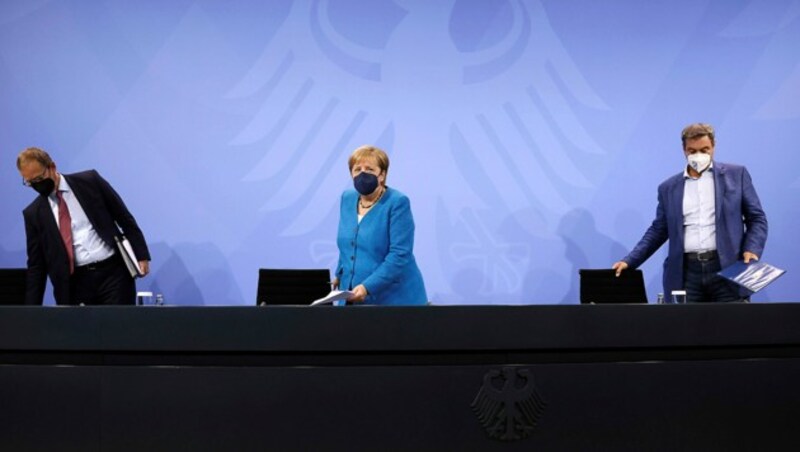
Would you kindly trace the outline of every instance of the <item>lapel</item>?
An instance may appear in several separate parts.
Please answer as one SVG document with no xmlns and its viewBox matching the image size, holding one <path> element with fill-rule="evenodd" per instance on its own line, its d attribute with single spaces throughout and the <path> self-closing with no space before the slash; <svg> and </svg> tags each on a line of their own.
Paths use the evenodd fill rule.
<svg viewBox="0 0 800 452">
<path fill-rule="evenodd" d="M 392 197 L 391 189 L 386 185 L 385 191 L 381 197 L 373 207 L 370 211 L 369 215 L 365 216 L 365 218 L 370 215 L 376 218 L 371 221 L 388 226 L 388 215 L 387 210 Z M 377 217 L 382 217 L 378 220 Z"/>
<path fill-rule="evenodd" d="M 54 215 L 47 198 L 40 197 L 37 205 L 35 214 L 39 223 L 42 228 L 42 246 L 47 259 L 52 259 L 53 264 L 62 262 L 67 266 L 67 253 Z"/>
<path fill-rule="evenodd" d="M 683 242 L 684 238 L 683 233 L 683 223 L 684 219 L 683 204 L 685 189 L 685 180 L 682 174 L 680 174 L 676 181 L 675 187 L 673 191 L 675 196 L 672 202 L 672 211 L 676 213 L 672 218 L 673 225 L 672 230 L 677 232 L 674 238 L 677 239 L 680 245 L 680 249 L 683 249 Z"/>
<path fill-rule="evenodd" d="M 347 210 L 348 214 L 347 217 L 347 221 L 352 225 L 355 230 L 361 225 L 358 220 L 359 198 L 357 192 L 352 201 L 348 202 Z"/>
<path fill-rule="evenodd" d="M 61 237 L 59 229 L 48 199 L 43 197 L 40 197 L 36 211 L 40 223 L 45 229 L 47 235 L 57 237 L 60 241 Z"/>
<path fill-rule="evenodd" d="M 359 198 L 357 194 L 356 199 L 356 210 L 355 221 L 359 227 L 364 225 L 366 221 L 370 222 L 378 220 L 367 220 L 374 217 L 381 216 L 381 211 L 385 205 L 384 202 L 388 199 L 389 193 L 389 189 L 390 188 L 386 187 L 385 191 L 381 198 L 375 204 L 372 208 L 368 210 L 359 223 L 357 218 L 358 214 L 358 208 Z"/>
<path fill-rule="evenodd" d="M 87 206 L 92 206 L 91 202 L 86 202 L 92 195 L 83 190 L 84 187 L 81 180 L 77 180 L 73 175 L 62 175 L 62 177 L 66 178 L 72 192 L 75 198 L 80 205 L 84 213 L 93 227 L 97 228 L 98 223 L 95 217 L 95 213 L 92 209 L 88 209 Z"/>
<path fill-rule="evenodd" d="M 726 185 L 724 180 L 726 169 L 724 165 L 716 162 L 712 172 L 714 176 L 715 207 L 715 223 L 720 226 L 723 210 L 723 203 Z"/>
</svg>

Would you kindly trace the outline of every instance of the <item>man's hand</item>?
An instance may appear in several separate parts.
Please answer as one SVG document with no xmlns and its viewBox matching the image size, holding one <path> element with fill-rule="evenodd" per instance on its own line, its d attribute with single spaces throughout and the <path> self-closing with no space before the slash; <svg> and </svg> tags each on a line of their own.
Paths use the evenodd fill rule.
<svg viewBox="0 0 800 452">
<path fill-rule="evenodd" d="M 338 276 L 331 281 L 331 284 L 332 290 L 338 290 L 340 282 Z"/>
<path fill-rule="evenodd" d="M 145 260 L 141 260 L 143 261 L 139 261 L 139 266 L 141 270 L 142 274 L 142 278 L 143 277 L 149 274 L 149 261 Z"/>
<path fill-rule="evenodd" d="M 746 250 L 743 254 L 743 260 L 745 264 L 747 264 L 752 260 L 757 261 L 759 260 L 759 256 L 751 252 L 747 251 Z"/>
<path fill-rule="evenodd" d="M 612 265 L 612 269 L 617 271 L 616 272 L 616 276 L 619 277 L 622 272 L 623 271 L 629 267 L 629 266 L 626 262 L 622 261 L 618 261 Z"/>
<path fill-rule="evenodd" d="M 347 299 L 347 301 L 356 302 L 363 302 L 368 294 L 368 292 L 364 285 L 358 285 L 351 291 L 355 294 L 353 296 Z"/>
</svg>

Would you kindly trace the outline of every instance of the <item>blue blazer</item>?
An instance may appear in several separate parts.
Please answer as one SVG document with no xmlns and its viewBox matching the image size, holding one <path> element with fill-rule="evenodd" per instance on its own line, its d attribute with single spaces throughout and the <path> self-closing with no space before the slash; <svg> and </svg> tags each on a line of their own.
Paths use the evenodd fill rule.
<svg viewBox="0 0 800 452">
<path fill-rule="evenodd" d="M 427 297 L 422 277 L 413 255 L 414 225 L 408 197 L 396 190 L 387 187 L 386 191 L 376 205 L 358 223 L 357 214 L 358 193 L 354 190 L 345 191 L 341 196 L 340 218 L 337 240 L 339 251 L 339 259 L 335 275 L 339 278 L 340 288 L 349 290 L 360 284 L 364 285 L 369 291 L 364 303 L 379 305 L 423 305 L 427 303 Z"/>
<path fill-rule="evenodd" d="M 762 257 L 768 232 L 768 223 L 747 169 L 743 166 L 714 162 L 711 170 L 714 175 L 716 232 L 717 249 L 722 269 L 741 259 L 744 252 L 748 251 Z M 669 240 L 669 253 L 664 263 L 663 280 L 664 293 L 669 294 L 673 290 L 683 290 L 684 218 L 683 214 L 684 180 L 683 172 L 669 178 L 658 187 L 658 205 L 655 219 L 635 248 L 623 260 L 632 268 L 636 268 L 649 258 L 665 241 Z"/>
</svg>

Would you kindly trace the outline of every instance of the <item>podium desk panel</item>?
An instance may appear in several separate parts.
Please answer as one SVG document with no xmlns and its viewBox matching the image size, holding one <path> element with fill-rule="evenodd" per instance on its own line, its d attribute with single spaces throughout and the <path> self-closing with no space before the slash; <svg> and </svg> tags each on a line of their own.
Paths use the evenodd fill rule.
<svg viewBox="0 0 800 452">
<path fill-rule="evenodd" d="M 141 450 L 145 449 L 322 450 L 588 450 L 797 450 L 800 442 L 793 430 L 800 404 L 800 303 L 771 304 L 329 307 L 0 307 L 0 450 Z"/>
</svg>

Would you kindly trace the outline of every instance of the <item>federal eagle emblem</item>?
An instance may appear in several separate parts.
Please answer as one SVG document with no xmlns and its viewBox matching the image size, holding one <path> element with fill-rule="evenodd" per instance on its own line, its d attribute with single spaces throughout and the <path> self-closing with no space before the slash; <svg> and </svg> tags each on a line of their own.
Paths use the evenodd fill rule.
<svg viewBox="0 0 800 452">
<path fill-rule="evenodd" d="M 529 370 L 512 367 L 505 367 L 501 370 L 491 370 L 484 377 L 482 386 L 471 405 L 473 411 L 490 438 L 503 441 L 512 441 L 526 438 L 532 433 L 540 418 L 547 403 L 542 399 L 535 387 Z"/>
</svg>

